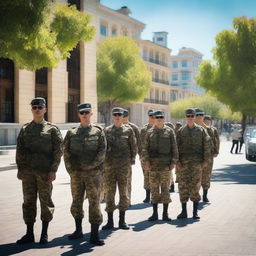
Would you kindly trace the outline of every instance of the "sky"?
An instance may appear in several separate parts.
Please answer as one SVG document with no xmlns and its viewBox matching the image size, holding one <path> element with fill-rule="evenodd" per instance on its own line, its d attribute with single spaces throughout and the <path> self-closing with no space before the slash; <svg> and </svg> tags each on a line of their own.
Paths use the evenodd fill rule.
<svg viewBox="0 0 256 256">
<path fill-rule="evenodd" d="M 212 59 L 212 50 L 215 45 L 215 36 L 221 31 L 225 29 L 232 29 L 233 17 L 241 16 L 245 16 L 249 18 L 256 17 L 256 0 L 101 0 L 101 4 L 113 9 L 118 9 L 122 6 L 126 6 L 133 12 L 129 15 L 147 25 L 146 26 L 141 37 L 146 40 L 152 40 L 153 32 L 162 31 L 168 32 L 168 43 L 167 47 L 172 50 L 172 55 L 176 55 L 181 47 L 193 48 L 202 53 L 205 60 Z"/>
</svg>

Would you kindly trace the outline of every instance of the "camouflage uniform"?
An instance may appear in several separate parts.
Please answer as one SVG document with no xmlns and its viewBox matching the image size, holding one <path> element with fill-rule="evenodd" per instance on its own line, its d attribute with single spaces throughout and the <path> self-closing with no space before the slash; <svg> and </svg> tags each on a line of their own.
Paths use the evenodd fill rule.
<svg viewBox="0 0 256 256">
<path fill-rule="evenodd" d="M 179 173 L 179 168 L 177 165 L 175 168 L 176 179 L 176 183 L 180 182 L 179 181 L 179 175 L 180 171 Z M 182 127 L 177 125 L 175 127 L 175 131 L 174 129 L 176 136 L 178 131 L 178 130 Z"/>
<path fill-rule="evenodd" d="M 41 221 L 49 222 L 53 219 L 54 205 L 51 198 L 52 190 L 52 183 L 48 181 L 48 172 L 56 172 L 58 168 L 62 154 L 62 137 L 58 127 L 51 123 L 44 120 L 38 124 L 33 121 L 24 125 L 22 127 L 17 139 L 17 143 L 16 160 L 18 168 L 18 172 L 21 174 L 24 200 L 23 207 L 23 216 L 25 223 L 34 223 L 36 218 L 36 206 L 37 194 L 38 192 L 41 208 Z"/>
<path fill-rule="evenodd" d="M 179 183 L 179 189 L 180 199 L 181 203 L 186 203 L 189 199 L 194 202 L 198 202 L 201 198 L 199 192 L 201 184 L 202 170 L 201 165 L 203 161 L 207 161 L 210 157 L 211 154 L 210 139 L 205 129 L 195 123 L 193 128 L 190 128 L 186 125 L 179 129 L 177 133 L 177 140 L 179 155 L 179 161 L 182 165 L 179 171 L 180 172 Z"/>
<path fill-rule="evenodd" d="M 209 159 L 207 167 L 203 168 L 202 173 L 202 179 L 201 183 L 202 187 L 204 190 L 208 190 L 210 187 L 210 182 L 213 166 L 213 159 L 215 158 L 212 156 L 219 153 L 219 138 L 218 133 L 216 128 L 211 126 L 206 126 L 204 123 L 203 127 L 207 130 L 207 132 L 211 139 L 210 141 L 211 145 L 211 156 Z"/>
<path fill-rule="evenodd" d="M 100 191 L 102 180 L 102 165 L 105 157 L 106 149 L 106 140 L 105 135 L 101 127 L 94 125 L 89 125 L 88 127 L 84 127 L 80 126 L 71 128 L 68 132 L 64 140 L 64 159 L 66 168 L 71 178 L 71 189 L 73 200 L 71 207 L 72 216 L 76 219 L 82 219 L 84 216 L 83 206 L 85 191 L 89 202 L 89 222 L 92 224 L 96 224 L 100 225 L 102 222 L 102 216 L 100 206 Z"/>
<path fill-rule="evenodd" d="M 128 184 L 128 178 L 131 171 L 131 164 L 135 162 L 136 152 L 137 154 L 137 149 L 135 137 L 132 129 L 128 125 L 123 125 L 118 128 L 113 125 L 106 127 L 105 131 L 107 142 L 107 150 L 105 162 L 104 167 L 104 172 L 106 195 L 106 212 L 113 212 L 117 207 L 115 204 L 116 185 L 118 185 L 120 202 L 119 200 L 118 210 L 122 211 L 126 211 L 129 207 L 130 197 L 129 199 Z"/>
<path fill-rule="evenodd" d="M 178 157 L 177 147 L 175 135 L 174 130 L 168 127 L 169 126 L 164 125 L 162 129 L 160 129 L 154 126 L 150 129 L 148 131 L 146 135 L 143 147 L 143 161 L 149 163 L 150 165 L 149 177 L 152 195 L 152 203 L 155 204 L 160 203 L 167 204 L 171 201 L 169 191 L 169 185 L 171 173 L 170 169 L 170 165 L 174 165 Z"/>
<path fill-rule="evenodd" d="M 144 178 L 144 189 L 150 189 L 149 174 L 149 170 L 145 169 L 144 167 L 143 158 L 141 158 L 141 162 Z M 144 145 L 147 132 L 150 128 L 151 128 L 153 127 L 149 124 L 147 124 L 143 126 L 140 132 L 141 140 L 142 144 L 142 148 Z"/>
</svg>

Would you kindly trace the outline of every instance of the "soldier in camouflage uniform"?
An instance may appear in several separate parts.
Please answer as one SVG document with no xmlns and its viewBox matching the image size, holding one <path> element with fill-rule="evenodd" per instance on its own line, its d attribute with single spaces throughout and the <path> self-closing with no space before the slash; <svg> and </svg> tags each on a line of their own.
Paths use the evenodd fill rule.
<svg viewBox="0 0 256 256">
<path fill-rule="evenodd" d="M 71 189 L 73 201 L 71 207 L 71 213 L 75 220 L 76 229 L 69 237 L 71 240 L 83 237 L 82 226 L 82 220 L 84 216 L 83 206 L 85 191 L 89 202 L 89 221 L 91 224 L 91 230 L 90 243 L 98 245 L 104 245 L 104 241 L 99 239 L 98 231 L 99 226 L 102 222 L 102 215 L 100 207 L 100 191 L 102 180 L 102 167 L 106 151 L 106 139 L 102 127 L 90 123 L 90 119 L 93 114 L 90 103 L 84 103 L 86 104 L 81 104 L 77 107 L 80 124 L 76 127 L 69 129 L 64 140 L 64 159 L 66 168 L 71 178 Z"/>
<path fill-rule="evenodd" d="M 137 126 L 133 123 L 129 121 L 129 111 L 125 109 L 124 108 L 123 124 L 129 125 L 132 129 L 134 133 L 136 139 L 137 151 L 140 157 L 141 157 L 142 147 L 141 143 L 140 132 L 138 126 Z M 132 175 L 132 168 L 131 168 L 128 181 L 129 182 L 128 189 L 129 193 L 130 203 L 131 205 L 131 193 Z"/>
<path fill-rule="evenodd" d="M 113 218 L 113 211 L 117 208 L 119 209 L 119 229 L 129 229 L 129 226 L 125 222 L 125 212 L 129 207 L 129 202 L 130 202 L 128 189 L 129 183 L 129 176 L 131 165 L 135 163 L 135 159 L 137 150 L 136 141 L 134 133 L 131 127 L 123 124 L 123 108 L 112 108 L 112 116 L 114 124 L 105 128 L 105 132 L 107 141 L 107 150 L 106 157 L 104 165 L 104 175 L 106 194 L 106 211 L 108 215 L 108 221 L 106 225 L 101 228 L 104 230 L 111 229 L 114 227 Z M 115 205 L 115 199 L 116 189 L 117 185 L 119 192 L 119 202 L 118 206 Z"/>
<path fill-rule="evenodd" d="M 40 244 L 44 244 L 48 243 L 48 236 L 47 232 L 49 222 L 53 219 L 54 205 L 51 198 L 52 192 L 52 181 L 56 179 L 56 174 L 62 154 L 62 137 L 58 127 L 51 123 L 44 120 L 44 115 L 46 112 L 46 102 L 44 98 L 37 97 L 31 101 L 31 109 L 33 116 L 33 120 L 22 127 L 18 136 L 17 141 L 16 161 L 18 167 L 18 171 L 17 175 L 18 179 L 22 180 L 23 196 L 24 200 L 23 207 L 23 218 L 27 226 L 27 233 L 20 239 L 16 242 L 19 244 L 34 243 L 34 235 L 33 228 L 36 217 L 37 193 L 39 197 L 41 209 L 42 230 L 40 240 Z"/>
<path fill-rule="evenodd" d="M 145 203 L 149 203 L 150 201 L 150 195 L 151 191 L 150 189 L 149 174 L 149 170 L 144 167 L 145 165 L 144 161 L 143 163 L 143 159 L 141 156 L 141 164 L 143 172 L 144 178 L 144 188 L 146 191 L 146 198 L 142 201 Z M 151 109 L 149 110 L 148 111 L 148 124 L 144 125 L 141 129 L 141 131 L 140 132 L 142 147 L 145 142 L 145 138 L 148 130 L 153 127 L 154 121 L 153 112 L 155 112 Z"/>
<path fill-rule="evenodd" d="M 207 167 L 203 169 L 202 177 L 202 181 L 201 183 L 203 190 L 203 201 L 205 202 L 209 202 L 209 200 L 207 196 L 208 191 L 210 187 L 210 181 L 212 173 L 213 167 L 214 158 L 218 156 L 219 152 L 219 148 L 220 144 L 219 135 L 217 129 L 211 125 L 212 119 L 210 115 L 204 115 L 204 117 L 203 121 L 207 128 L 208 127 L 207 131 L 209 128 L 213 131 L 208 133 L 210 135 L 212 144 L 212 155 L 209 161 L 209 163 Z"/>
<path fill-rule="evenodd" d="M 176 181 L 174 182 L 178 183 L 179 181 L 179 169 L 177 165 L 176 164 L 175 171 L 176 177 Z M 177 131 L 182 127 L 182 123 L 180 122 L 176 122 L 175 125 L 175 134 L 177 134 Z"/>
<path fill-rule="evenodd" d="M 180 199 L 182 206 L 182 211 L 177 218 L 187 218 L 187 208 L 186 206 L 189 199 L 193 202 L 193 219 L 199 219 L 198 212 L 198 203 L 201 198 L 199 192 L 201 184 L 202 168 L 206 167 L 208 163 L 209 159 L 211 155 L 210 138 L 207 133 L 205 129 L 195 123 L 195 109 L 187 109 L 185 113 L 186 113 L 187 124 L 178 130 L 177 135 L 177 140 L 179 155 L 179 159 L 177 163 L 179 170 L 180 174 L 178 188 L 179 186 L 179 191 Z"/>
<path fill-rule="evenodd" d="M 143 146 L 143 161 L 145 164 L 145 168 L 149 170 L 150 182 L 152 197 L 153 211 L 153 215 L 147 220 L 152 221 L 158 220 L 158 203 L 163 203 L 163 214 L 162 219 L 168 221 L 172 221 L 168 216 L 168 206 L 171 201 L 169 190 L 169 185 L 172 168 L 173 169 L 177 159 L 178 155 L 176 140 L 174 130 L 164 124 L 164 112 L 162 111 L 158 110 L 154 112 L 155 123 L 153 127 L 147 132 Z"/>
</svg>

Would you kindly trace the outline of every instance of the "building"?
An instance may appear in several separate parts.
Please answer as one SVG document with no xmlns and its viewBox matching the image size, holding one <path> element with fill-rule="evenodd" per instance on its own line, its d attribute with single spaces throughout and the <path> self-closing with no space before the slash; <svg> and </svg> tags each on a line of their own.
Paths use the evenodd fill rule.
<svg viewBox="0 0 256 256">
<path fill-rule="evenodd" d="M 198 74 L 198 68 L 202 60 L 203 55 L 198 51 L 194 49 L 184 47 L 179 50 L 179 54 L 175 56 L 171 56 L 171 71 L 172 69 L 171 76 L 171 85 L 178 88 L 178 87 L 183 89 L 183 98 L 198 95 L 204 94 L 204 89 L 200 88 L 196 81 L 196 77 Z M 177 96 L 179 99 L 179 95 L 174 95 L 174 99 Z"/>
</svg>

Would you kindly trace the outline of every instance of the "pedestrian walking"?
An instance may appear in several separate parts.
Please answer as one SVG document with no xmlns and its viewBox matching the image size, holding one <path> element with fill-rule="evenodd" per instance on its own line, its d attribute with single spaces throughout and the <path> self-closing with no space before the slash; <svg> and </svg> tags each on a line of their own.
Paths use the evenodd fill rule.
<svg viewBox="0 0 256 256">
<path fill-rule="evenodd" d="M 241 138 L 241 133 L 240 133 L 237 125 L 235 125 L 233 131 L 231 133 L 232 142 L 232 146 L 230 152 L 232 154 L 233 154 L 233 150 L 235 146 L 236 147 L 235 149 L 235 153 L 238 154 L 239 142 L 240 136 Z"/>
<path fill-rule="evenodd" d="M 144 200 L 142 201 L 145 203 L 149 203 L 150 201 L 150 193 L 151 195 L 149 176 L 149 170 L 145 168 L 145 163 L 143 162 L 143 158 L 141 157 L 140 159 L 143 172 L 144 180 L 144 188 L 146 192 L 146 196 Z M 145 138 L 148 130 L 153 126 L 154 122 L 153 112 L 155 112 L 151 109 L 149 109 L 147 115 L 148 113 L 148 123 L 144 125 L 141 129 L 140 134 L 142 146 L 142 148 L 145 142 Z"/>
<path fill-rule="evenodd" d="M 99 239 L 98 229 L 102 221 L 102 215 L 100 207 L 100 197 L 102 178 L 103 166 L 106 150 L 106 138 L 103 129 L 99 126 L 91 123 L 91 116 L 93 115 L 92 108 L 90 103 L 79 104 L 77 108 L 78 114 L 81 123 L 77 126 L 69 129 L 64 140 L 64 162 L 71 179 L 71 191 L 73 200 L 71 207 L 71 213 L 75 220 L 76 229 L 69 237 L 70 240 L 81 238 L 83 237 L 82 224 L 82 220 L 84 217 L 83 205 L 85 194 L 85 192 L 88 199 L 89 205 L 89 221 L 91 225 L 90 243 L 101 246 L 104 245 L 104 241 Z"/>
<path fill-rule="evenodd" d="M 187 124 L 178 130 L 177 135 L 177 142 L 179 155 L 179 159 L 177 165 L 179 169 L 180 174 L 178 186 L 179 190 L 180 201 L 182 205 L 182 212 L 176 217 L 179 219 L 187 218 L 187 203 L 189 199 L 193 202 L 193 219 L 199 219 L 198 212 L 198 203 L 201 198 L 199 192 L 201 185 L 202 172 L 202 168 L 206 167 L 208 162 L 211 155 L 210 138 L 205 129 L 195 123 L 195 110 L 190 108 L 185 111 Z"/>
<path fill-rule="evenodd" d="M 114 124 L 109 126 L 105 128 L 105 132 L 107 141 L 107 150 L 106 157 L 104 165 L 104 175 L 106 194 L 106 211 L 108 215 L 108 219 L 107 224 L 102 227 L 103 230 L 111 229 L 114 227 L 113 214 L 114 211 L 117 207 L 119 210 L 119 228 L 127 230 L 129 227 L 125 221 L 125 212 L 129 207 L 130 201 L 128 188 L 129 184 L 129 175 L 131 171 L 131 166 L 135 163 L 135 159 L 137 151 L 136 141 L 134 133 L 131 127 L 123 124 L 123 109 L 117 107 L 112 109 L 112 117 Z M 115 201 L 116 187 L 118 186 L 119 193 L 119 203 L 116 207 Z"/>
<path fill-rule="evenodd" d="M 154 221 L 158 220 L 158 204 L 163 202 L 163 212 L 162 219 L 166 221 L 172 221 L 168 216 L 168 207 L 171 200 L 169 192 L 170 179 L 171 175 L 171 171 L 174 167 L 178 156 L 176 140 L 174 130 L 167 126 L 164 122 L 164 112 L 160 110 L 157 110 L 153 113 L 155 120 L 154 126 L 147 132 L 143 146 L 143 160 L 145 167 L 149 172 L 150 184 L 152 196 L 153 213 L 151 217 L 149 217 L 148 221 Z"/>
<path fill-rule="evenodd" d="M 34 224 L 36 220 L 37 206 L 37 196 L 39 197 L 41 212 L 42 230 L 39 243 L 44 244 L 48 243 L 48 226 L 53 217 L 54 208 L 54 204 L 51 198 L 52 194 L 52 181 L 56 179 L 56 174 L 62 154 L 62 136 L 57 126 L 44 120 L 44 115 L 47 111 L 46 106 L 46 99 L 38 97 L 31 100 L 31 111 L 34 119 L 29 123 L 23 125 L 18 136 L 17 140 L 16 161 L 18 169 L 17 177 L 22 181 L 23 195 L 24 200 L 22 208 L 23 210 L 23 218 L 27 228 L 27 232 L 21 239 L 17 240 L 17 244 L 21 244 L 34 243 Z"/>
</svg>

